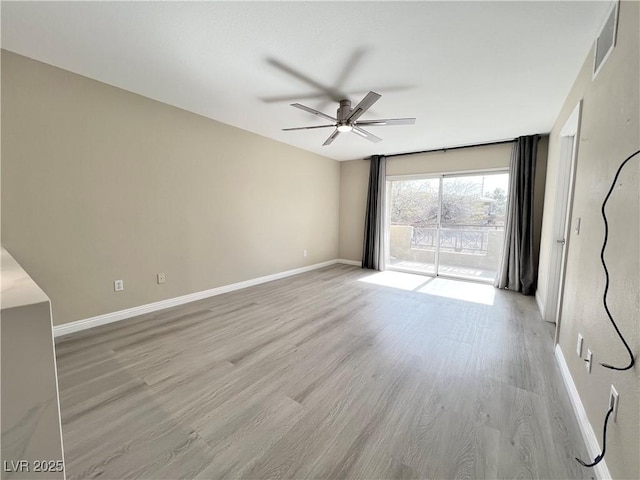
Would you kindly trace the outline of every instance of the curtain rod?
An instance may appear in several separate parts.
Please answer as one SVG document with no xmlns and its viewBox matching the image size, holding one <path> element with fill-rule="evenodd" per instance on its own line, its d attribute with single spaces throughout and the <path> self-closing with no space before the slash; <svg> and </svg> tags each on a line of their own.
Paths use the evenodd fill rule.
<svg viewBox="0 0 640 480">
<path fill-rule="evenodd" d="M 446 147 L 435 149 L 402 153 L 383 155 L 387 158 L 395 157 L 400 156 L 420 154 L 436 152 L 445 152 L 449 150 L 455 150 L 469 148 L 487 146 L 503 144 L 512 143 L 517 139 L 510 139 L 512 140 L 507 140 L 478 144 L 471 144 L 467 145 L 450 147 Z M 369 160 L 370 156 L 364 159 Z"/>
</svg>

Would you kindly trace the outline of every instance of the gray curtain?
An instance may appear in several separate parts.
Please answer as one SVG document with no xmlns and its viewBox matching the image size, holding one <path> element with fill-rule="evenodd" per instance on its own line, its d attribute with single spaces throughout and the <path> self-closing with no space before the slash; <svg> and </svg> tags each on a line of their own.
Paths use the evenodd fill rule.
<svg viewBox="0 0 640 480">
<path fill-rule="evenodd" d="M 385 232 L 383 223 L 384 219 L 383 213 L 385 206 L 386 174 L 386 157 L 376 155 L 371 157 L 370 162 L 370 172 L 365 222 L 362 267 L 377 270 L 384 270 L 384 242 Z"/>
<path fill-rule="evenodd" d="M 526 295 L 534 295 L 536 287 L 536 268 L 533 257 L 533 214 L 534 180 L 538 141 L 540 137 L 536 135 L 519 137 L 514 143 L 511 157 L 508 204 L 505 231 L 504 250 L 494 285 L 498 287 L 521 292 Z"/>
</svg>

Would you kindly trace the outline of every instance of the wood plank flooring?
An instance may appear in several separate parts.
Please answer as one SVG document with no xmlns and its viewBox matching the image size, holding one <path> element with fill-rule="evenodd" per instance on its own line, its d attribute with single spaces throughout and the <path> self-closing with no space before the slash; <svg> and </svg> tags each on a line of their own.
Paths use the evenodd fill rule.
<svg viewBox="0 0 640 480">
<path fill-rule="evenodd" d="M 572 457 L 588 458 L 553 356 L 553 328 L 541 320 L 533 299 L 485 285 L 411 276 L 397 288 L 385 285 L 401 280 L 397 272 L 378 273 L 344 265 L 338 265 L 63 337 L 56 345 L 67 479 L 262 478 L 386 479 L 395 478 L 591 478 L 592 472 L 579 466 Z"/>
</svg>

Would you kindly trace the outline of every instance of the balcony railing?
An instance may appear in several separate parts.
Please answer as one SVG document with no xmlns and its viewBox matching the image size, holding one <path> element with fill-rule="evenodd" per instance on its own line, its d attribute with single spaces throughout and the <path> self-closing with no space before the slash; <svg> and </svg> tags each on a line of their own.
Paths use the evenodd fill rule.
<svg viewBox="0 0 640 480">
<path fill-rule="evenodd" d="M 460 253 L 481 254 L 486 254 L 489 242 L 489 230 L 502 230 L 503 227 L 477 227 L 476 225 L 475 229 L 449 229 L 443 228 L 440 232 L 440 251 L 446 251 Z M 428 249 L 435 249 L 437 236 L 437 228 L 418 228 L 414 227 L 411 242 L 411 248 Z"/>
</svg>

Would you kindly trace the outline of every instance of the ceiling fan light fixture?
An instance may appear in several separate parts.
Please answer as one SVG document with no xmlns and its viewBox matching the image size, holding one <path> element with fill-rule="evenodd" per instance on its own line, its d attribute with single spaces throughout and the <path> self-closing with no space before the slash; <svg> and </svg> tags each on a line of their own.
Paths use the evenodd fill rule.
<svg viewBox="0 0 640 480">
<path fill-rule="evenodd" d="M 371 91 L 358 103 L 355 108 L 351 109 L 351 102 L 347 99 L 340 100 L 336 117 L 333 117 L 312 108 L 296 103 L 290 105 L 294 107 L 334 122 L 326 125 L 317 125 L 305 127 L 298 127 L 281 129 L 284 131 L 301 130 L 308 130 L 320 128 L 336 128 L 326 141 L 321 145 L 325 146 L 330 145 L 339 134 L 351 132 L 355 133 L 369 141 L 376 143 L 382 141 L 382 139 L 363 129 L 363 126 L 414 125 L 416 118 L 404 118 L 386 119 L 364 120 L 360 121 L 359 119 L 382 95 Z"/>
</svg>

